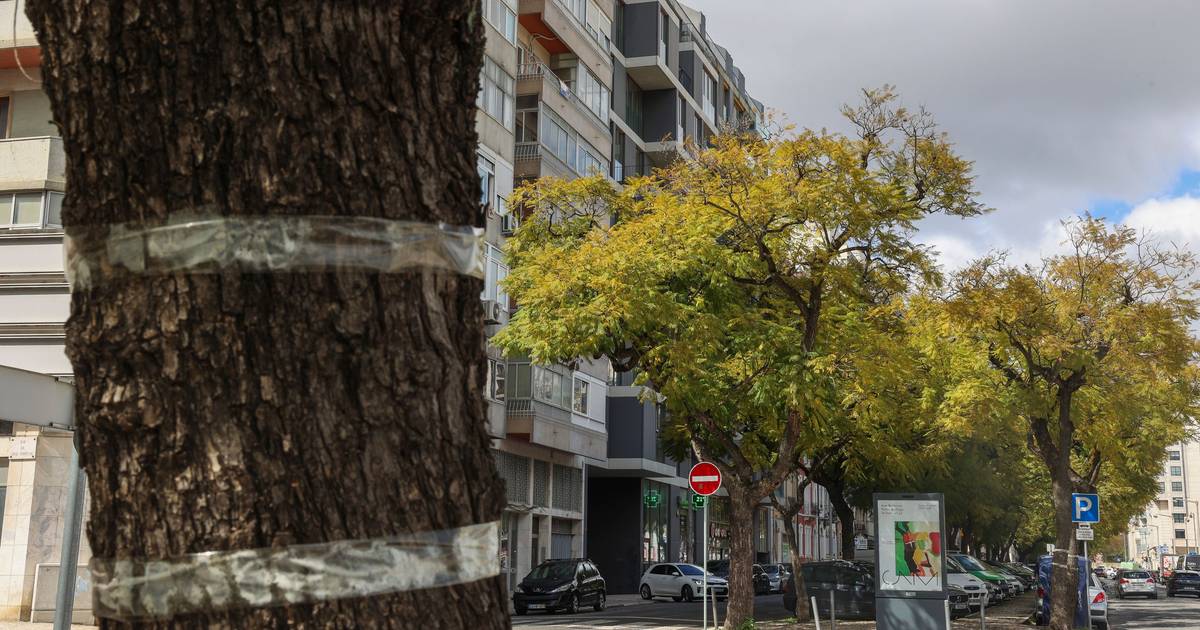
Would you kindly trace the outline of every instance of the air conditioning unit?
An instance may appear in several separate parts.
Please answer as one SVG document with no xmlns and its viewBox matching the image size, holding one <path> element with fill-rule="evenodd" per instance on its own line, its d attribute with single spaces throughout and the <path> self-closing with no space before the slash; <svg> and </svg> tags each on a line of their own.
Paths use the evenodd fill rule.
<svg viewBox="0 0 1200 630">
<path fill-rule="evenodd" d="M 507 317 L 507 313 L 502 304 L 498 301 L 485 299 L 483 302 L 485 324 L 502 324 L 506 322 Z"/>
<path fill-rule="evenodd" d="M 510 211 L 509 213 L 505 214 L 500 217 L 500 228 L 503 235 L 510 236 L 514 234 L 519 224 L 520 220 L 516 213 Z"/>
</svg>

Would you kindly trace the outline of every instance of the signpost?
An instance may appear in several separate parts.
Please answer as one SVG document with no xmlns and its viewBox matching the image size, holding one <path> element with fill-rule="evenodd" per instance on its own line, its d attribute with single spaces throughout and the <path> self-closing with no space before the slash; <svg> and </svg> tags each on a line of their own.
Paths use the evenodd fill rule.
<svg viewBox="0 0 1200 630">
<path fill-rule="evenodd" d="M 1100 518 L 1098 494 L 1080 493 L 1072 493 L 1072 521 L 1079 524 L 1075 533 L 1076 540 L 1083 542 L 1083 551 L 1087 575 L 1083 577 L 1085 584 L 1090 583 L 1092 570 L 1090 564 L 1090 557 L 1088 553 L 1088 541 L 1094 540 L 1094 533 L 1091 527 L 1091 523 L 1098 523 Z M 1090 601 L 1085 601 L 1085 607 L 1087 614 L 1087 626 L 1091 628 L 1091 608 Z M 1090 589 L 1084 588 L 1085 600 L 1090 598 Z"/>
<path fill-rule="evenodd" d="M 707 609 L 709 592 L 707 585 L 708 542 L 709 538 L 707 513 L 708 509 L 708 502 L 706 498 L 716 493 L 720 489 L 722 478 L 720 471 L 714 464 L 707 462 L 702 462 L 695 464 L 689 473 L 688 479 L 690 488 L 702 499 L 703 513 L 703 525 L 701 529 L 703 533 L 702 572 L 702 600 L 704 629 L 708 629 Z M 714 610 L 714 622 L 716 622 L 716 614 Z"/>
</svg>

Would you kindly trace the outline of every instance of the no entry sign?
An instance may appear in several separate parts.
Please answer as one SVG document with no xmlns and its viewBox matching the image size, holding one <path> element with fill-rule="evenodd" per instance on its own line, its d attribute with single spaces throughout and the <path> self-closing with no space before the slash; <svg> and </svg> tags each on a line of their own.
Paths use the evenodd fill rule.
<svg viewBox="0 0 1200 630">
<path fill-rule="evenodd" d="M 718 468 L 713 464 L 706 462 L 701 462 L 692 467 L 688 478 L 690 487 L 696 494 L 708 496 L 716 493 L 721 485 L 721 474 Z"/>
</svg>

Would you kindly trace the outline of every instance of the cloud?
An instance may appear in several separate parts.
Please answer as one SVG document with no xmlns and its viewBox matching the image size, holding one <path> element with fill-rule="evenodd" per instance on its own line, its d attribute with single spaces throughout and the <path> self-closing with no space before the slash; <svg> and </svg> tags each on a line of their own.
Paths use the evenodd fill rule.
<svg viewBox="0 0 1200 630">
<path fill-rule="evenodd" d="M 1191 196 L 1173 198 L 1148 200 L 1134 207 L 1122 223 L 1147 233 L 1154 239 L 1167 242 L 1172 242 L 1179 247 L 1200 252 L 1200 198 Z"/>
<path fill-rule="evenodd" d="M 1200 170 L 1200 64 L 1195 63 L 1195 28 L 1200 22 L 1200 2 L 1189 0 L 1133 2 L 1126 0 L 774 0 L 684 0 L 707 14 L 707 27 L 715 40 L 728 48 L 745 75 L 750 93 L 800 126 L 842 128 L 837 105 L 857 98 L 859 88 L 895 84 L 907 104 L 928 106 L 966 158 L 974 160 L 983 201 L 998 210 L 988 216 L 964 221 L 939 217 L 921 224 L 927 241 L 941 243 L 948 263 L 965 253 L 1008 248 L 1021 257 L 1038 254 L 1035 248 L 1054 247 L 1057 222 L 1102 201 L 1119 210 L 1170 191 L 1182 171 Z"/>
</svg>

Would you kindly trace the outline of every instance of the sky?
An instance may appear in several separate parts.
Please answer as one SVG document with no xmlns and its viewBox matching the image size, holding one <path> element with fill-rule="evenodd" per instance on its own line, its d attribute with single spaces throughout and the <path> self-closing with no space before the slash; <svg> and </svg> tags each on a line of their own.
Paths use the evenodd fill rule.
<svg viewBox="0 0 1200 630">
<path fill-rule="evenodd" d="M 981 201 L 996 210 L 985 217 L 964 220 L 939 217 L 922 223 L 920 240 L 936 247 L 944 264 L 953 269 L 991 250 L 1007 250 L 1014 261 L 1031 262 L 1060 248 L 1062 219 L 1087 212 L 1152 232 L 1157 238 L 1200 251 L 1200 0 L 684 0 L 707 15 L 707 27 L 714 40 L 728 49 L 746 76 L 749 93 L 797 126 L 845 130 L 837 106 L 857 100 L 860 88 L 894 84 L 907 106 L 927 106 L 963 156 L 974 161 Z"/>
</svg>

